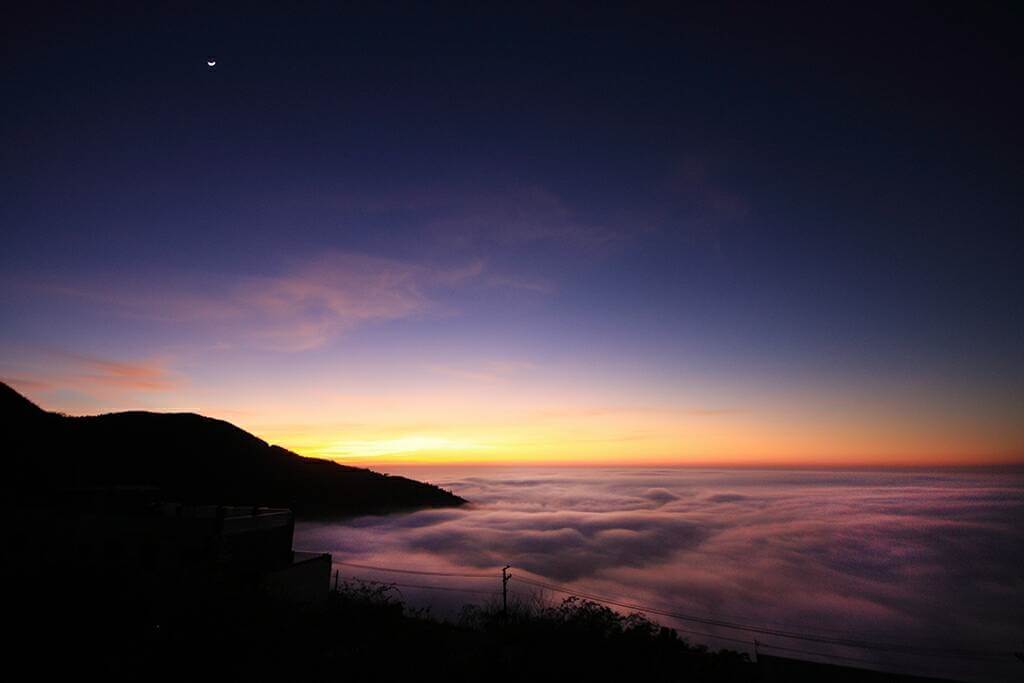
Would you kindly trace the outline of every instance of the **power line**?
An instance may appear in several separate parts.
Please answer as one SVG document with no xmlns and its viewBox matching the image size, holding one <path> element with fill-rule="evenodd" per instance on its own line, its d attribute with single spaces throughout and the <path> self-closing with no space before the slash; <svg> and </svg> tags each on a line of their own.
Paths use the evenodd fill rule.
<svg viewBox="0 0 1024 683">
<path fill-rule="evenodd" d="M 489 595 L 495 595 L 497 591 L 491 591 L 454 587 L 438 586 L 389 582 L 382 581 L 353 576 L 347 578 L 358 582 L 406 588 L 437 590 L 450 592 L 482 594 Z"/>
<path fill-rule="evenodd" d="M 842 629 L 831 627 L 816 625 L 813 628 L 817 631 L 825 631 L 843 636 L 858 637 L 855 635 L 851 636 L 849 629 Z M 876 639 L 897 639 L 902 636 L 899 634 L 875 631 L 868 637 Z M 779 627 L 783 629 L 788 629 L 792 627 L 792 622 L 786 622 L 767 620 L 763 620 L 762 623 L 772 627 Z M 717 611 L 714 616 L 709 618 L 729 619 L 742 620 L 744 617 Z M 519 572 L 524 572 L 539 577 L 543 581 L 544 576 L 523 568 L 519 568 Z M 583 587 L 578 590 L 593 593 L 590 589 Z"/>
<path fill-rule="evenodd" d="M 735 643 L 758 648 L 765 648 L 802 654 L 825 658 L 851 661 L 873 665 L 877 665 L 876 661 L 855 657 L 828 653 L 824 653 L 769 644 L 757 641 L 753 641 L 683 628 L 677 627 L 673 630 L 678 632 L 719 641 Z"/>
<path fill-rule="evenodd" d="M 774 645 L 758 642 L 757 647 L 761 649 L 770 649 L 832 659 L 846 660 L 861 663 L 877 666 L 877 662 L 868 659 L 835 654 L 829 654 L 800 649 Z"/>
<path fill-rule="evenodd" d="M 678 613 L 654 607 L 622 602 L 607 597 L 580 591 L 549 583 L 520 578 L 520 582 L 550 590 L 624 608 L 717 627 L 811 642 L 872 650 L 933 657 L 971 659 L 980 659 L 1008 656 L 1005 652 L 930 648 L 896 645 L 844 638 L 833 638 L 733 622 L 718 619 Z"/>
<path fill-rule="evenodd" d="M 901 654 L 944 658 L 981 660 L 1009 656 L 1009 652 L 956 649 L 930 648 L 875 642 L 852 637 L 821 636 L 792 630 L 755 625 L 713 617 L 686 614 L 652 606 L 626 602 L 588 591 L 577 590 L 561 585 L 520 577 L 518 581 L 525 584 L 622 608 L 715 627 L 828 645 Z M 458 578 L 497 579 L 495 575 L 454 572 L 439 572 L 395 568 L 336 561 L 335 564 L 369 570 L 405 574 Z M 494 591 L 411 584 L 403 584 L 355 578 L 364 582 L 432 590 L 493 595 Z M 830 658 L 844 659 L 872 663 L 867 660 L 840 655 L 834 655 L 764 644 L 768 648 Z M 749 641 L 679 628 L 678 631 L 720 640 L 749 644 Z"/>
<path fill-rule="evenodd" d="M 705 632 L 696 631 L 682 628 L 677 628 L 673 630 L 683 633 L 724 641 L 742 644 L 748 646 L 753 646 L 753 642 L 751 640 L 722 636 Z"/>
<path fill-rule="evenodd" d="M 744 624 L 733 623 L 722 620 L 678 613 L 650 606 L 622 602 L 607 597 L 542 582 L 520 579 L 520 581 L 539 587 L 620 607 L 698 623 L 730 629 L 820 643 L 874 650 L 897 652 L 905 654 L 919 654 L 931 656 L 951 656 L 954 652 L 961 656 L 975 657 L 1002 656 L 1004 653 L 972 651 L 953 651 L 941 649 L 931 649 L 908 646 L 902 646 L 848 639 L 830 638 Z"/>
<path fill-rule="evenodd" d="M 741 644 L 761 649 L 771 649 L 791 652 L 820 657 L 853 661 L 870 664 L 876 664 L 876 662 L 866 659 L 834 654 L 829 654 L 793 648 L 772 645 L 758 641 L 753 641 L 725 636 L 682 628 L 675 628 L 674 630 L 679 632 L 703 637 L 716 640 Z"/>
<path fill-rule="evenodd" d="M 449 587 L 388 582 L 352 576 L 348 578 L 359 582 L 403 588 L 437 590 L 449 592 L 468 593 L 491 595 L 496 595 L 496 591 L 490 591 Z M 839 659 L 874 664 L 871 660 L 840 655 L 828 654 L 761 643 L 757 643 L 757 647 L 791 652 L 827 658 Z M 676 631 L 721 641 L 724 641 L 746 645 L 752 645 L 751 641 L 681 628 L 677 628 Z"/>
<path fill-rule="evenodd" d="M 495 579 L 495 575 L 487 574 L 453 573 L 391 568 L 338 561 L 335 559 L 334 564 L 369 570 L 406 574 L 434 576 L 466 578 Z"/>
</svg>

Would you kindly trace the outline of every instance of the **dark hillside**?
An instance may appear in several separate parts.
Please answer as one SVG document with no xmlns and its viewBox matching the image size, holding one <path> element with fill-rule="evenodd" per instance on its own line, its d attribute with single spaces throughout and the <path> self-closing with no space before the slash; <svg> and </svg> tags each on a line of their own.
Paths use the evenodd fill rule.
<svg viewBox="0 0 1024 683">
<path fill-rule="evenodd" d="M 5 384 L 0 383 L 0 409 L 8 452 L 5 458 L 9 471 L 4 480 L 12 495 L 26 502 L 59 503 L 72 491 L 118 487 L 144 487 L 154 489 L 161 497 L 185 502 L 285 506 L 305 515 L 348 515 L 463 504 L 465 500 L 431 485 L 301 456 L 266 442 L 227 422 L 189 413 L 167 414 L 143 412 L 128 412 L 86 417 L 67 417 L 42 410 Z"/>
</svg>

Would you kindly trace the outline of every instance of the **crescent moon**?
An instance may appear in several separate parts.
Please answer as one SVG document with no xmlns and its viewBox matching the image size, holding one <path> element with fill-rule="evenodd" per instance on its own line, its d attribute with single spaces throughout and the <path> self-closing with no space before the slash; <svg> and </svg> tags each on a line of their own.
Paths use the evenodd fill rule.
<svg viewBox="0 0 1024 683">
<path fill-rule="evenodd" d="M 216 62 L 215 60 L 208 60 L 207 63 L 208 66 L 211 67 L 215 66 Z"/>
</svg>

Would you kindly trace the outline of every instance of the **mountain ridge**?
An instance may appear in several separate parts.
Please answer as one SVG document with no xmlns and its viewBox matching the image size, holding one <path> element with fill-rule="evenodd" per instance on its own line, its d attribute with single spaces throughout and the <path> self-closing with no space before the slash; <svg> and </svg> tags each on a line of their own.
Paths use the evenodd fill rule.
<svg viewBox="0 0 1024 683">
<path fill-rule="evenodd" d="M 344 516 L 463 505 L 467 501 L 433 485 L 300 455 L 270 443 L 226 421 L 189 412 L 168 413 L 129 411 L 87 416 L 70 416 L 47 411 L 8 385 L 0 381 L 0 411 L 10 472 L 3 485 L 18 501 L 58 505 L 74 491 L 134 487 L 153 489 L 163 498 L 186 502 L 278 506 L 288 507 L 304 517 Z"/>
</svg>

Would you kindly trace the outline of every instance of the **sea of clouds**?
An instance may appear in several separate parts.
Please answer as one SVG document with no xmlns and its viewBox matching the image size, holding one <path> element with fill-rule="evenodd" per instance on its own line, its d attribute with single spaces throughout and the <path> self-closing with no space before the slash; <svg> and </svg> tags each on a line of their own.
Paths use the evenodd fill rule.
<svg viewBox="0 0 1024 683">
<path fill-rule="evenodd" d="M 433 605 L 439 614 L 451 613 L 457 604 L 484 601 L 500 589 L 500 567 L 511 564 L 513 595 L 557 600 L 564 596 L 516 581 L 516 576 L 565 586 L 622 601 L 683 613 L 809 633 L 912 646 L 1005 651 L 1020 650 L 1024 630 L 1024 475 L 1018 472 L 921 472 L 713 470 L 633 468 L 410 468 L 399 473 L 440 485 L 472 501 L 464 508 L 356 518 L 343 523 L 301 522 L 296 528 L 296 547 L 333 553 L 341 577 L 361 577 L 397 583 L 408 602 Z M 971 660 L 882 652 L 786 639 L 655 617 L 666 625 L 721 636 L 719 640 L 691 634 L 689 639 L 718 647 L 752 649 L 727 637 L 849 657 L 843 663 L 982 681 L 1018 680 L 1024 666 L 1013 658 Z M 494 576 L 482 579 L 389 573 L 354 567 L 350 564 Z M 425 585 L 479 591 L 474 593 L 414 588 Z"/>
</svg>

